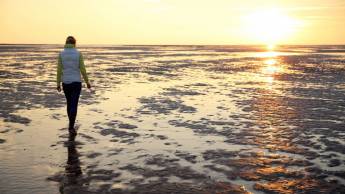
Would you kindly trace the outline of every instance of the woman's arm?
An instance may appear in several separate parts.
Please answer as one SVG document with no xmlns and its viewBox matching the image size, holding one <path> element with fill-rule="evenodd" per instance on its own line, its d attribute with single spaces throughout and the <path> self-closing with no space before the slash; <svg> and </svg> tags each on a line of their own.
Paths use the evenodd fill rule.
<svg viewBox="0 0 345 194">
<path fill-rule="evenodd" d="M 91 85 L 90 85 L 86 70 L 84 62 L 83 56 L 80 52 L 79 63 L 79 65 L 80 71 L 82 75 L 84 80 L 86 83 L 88 88 L 91 88 Z"/>
<path fill-rule="evenodd" d="M 57 80 L 56 78 L 57 82 L 57 89 L 60 93 L 61 90 L 60 83 L 61 83 L 62 71 L 62 62 L 61 55 L 60 53 L 58 58 L 57 73 Z"/>
</svg>

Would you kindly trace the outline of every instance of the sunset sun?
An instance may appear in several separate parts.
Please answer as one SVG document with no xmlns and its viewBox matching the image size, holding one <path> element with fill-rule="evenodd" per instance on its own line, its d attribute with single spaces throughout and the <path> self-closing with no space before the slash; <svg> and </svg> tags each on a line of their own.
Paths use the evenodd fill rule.
<svg viewBox="0 0 345 194">
<path fill-rule="evenodd" d="M 248 36 L 255 41 L 262 43 L 267 45 L 269 49 L 273 48 L 275 44 L 278 44 L 286 39 L 290 38 L 294 33 L 298 29 L 296 28 L 300 25 L 299 21 L 289 16 L 283 12 L 277 9 L 272 9 L 268 10 L 262 10 L 251 13 L 245 17 L 245 30 Z"/>
</svg>

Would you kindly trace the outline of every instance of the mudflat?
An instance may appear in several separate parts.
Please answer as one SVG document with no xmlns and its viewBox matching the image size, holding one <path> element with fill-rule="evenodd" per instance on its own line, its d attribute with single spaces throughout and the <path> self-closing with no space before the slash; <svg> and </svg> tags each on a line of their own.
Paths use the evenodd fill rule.
<svg viewBox="0 0 345 194">
<path fill-rule="evenodd" d="M 84 87 L 81 95 L 77 119 L 78 136 L 75 141 L 68 141 L 67 120 L 64 93 L 57 93 L 55 79 L 58 53 L 63 45 L 0 45 L 0 193 L 8 194 L 31 193 L 150 193 L 154 194 L 173 193 L 285 193 L 345 193 L 345 81 L 345 46 L 281 46 L 271 51 L 259 46 L 113 46 L 91 45 L 78 47 L 84 56 L 87 69 L 94 91 L 90 92 Z"/>
</svg>

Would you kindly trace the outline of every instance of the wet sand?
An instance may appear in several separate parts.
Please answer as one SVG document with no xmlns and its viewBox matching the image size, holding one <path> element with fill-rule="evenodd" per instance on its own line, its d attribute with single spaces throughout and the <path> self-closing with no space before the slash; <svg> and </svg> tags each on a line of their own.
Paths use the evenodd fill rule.
<svg viewBox="0 0 345 194">
<path fill-rule="evenodd" d="M 62 45 L 0 45 L 0 175 L 0 194 L 45 193 L 87 194 L 92 193 L 177 193 L 181 194 L 210 193 L 345 193 L 345 101 L 345 46 L 280 46 L 273 52 L 257 46 L 84 46 L 80 48 L 86 59 L 86 64 L 95 92 L 90 92 L 84 87 L 81 96 L 77 119 L 78 135 L 75 141 L 68 141 L 67 123 L 64 94 L 55 91 L 56 57 Z"/>
</svg>

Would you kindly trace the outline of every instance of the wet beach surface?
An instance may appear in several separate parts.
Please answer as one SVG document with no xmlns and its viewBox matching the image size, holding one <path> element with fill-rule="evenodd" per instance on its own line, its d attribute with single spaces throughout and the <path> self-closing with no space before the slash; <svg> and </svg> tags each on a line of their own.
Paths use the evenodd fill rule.
<svg viewBox="0 0 345 194">
<path fill-rule="evenodd" d="M 57 93 L 55 80 L 57 55 L 63 45 L 0 45 L 0 175 L 0 194 L 35 193 L 64 193 L 69 194 L 84 193 L 171 193 L 188 194 L 203 193 L 345 193 L 345 46 L 281 46 L 272 51 L 256 46 L 81 46 L 94 91 L 90 92 L 84 87 L 81 96 L 77 119 L 78 135 L 75 141 L 68 141 L 64 93 Z"/>
</svg>

